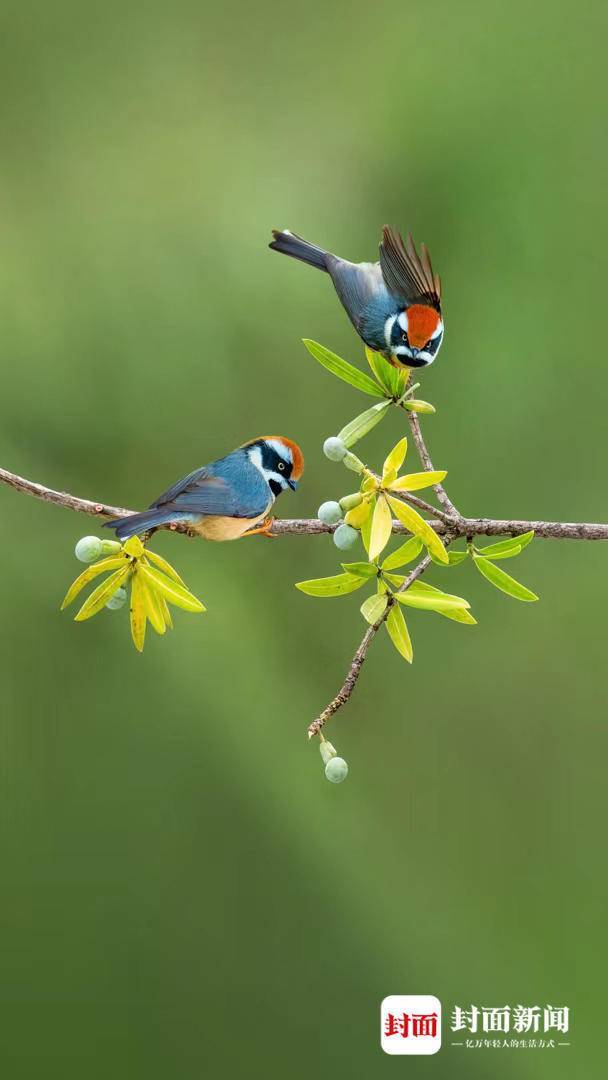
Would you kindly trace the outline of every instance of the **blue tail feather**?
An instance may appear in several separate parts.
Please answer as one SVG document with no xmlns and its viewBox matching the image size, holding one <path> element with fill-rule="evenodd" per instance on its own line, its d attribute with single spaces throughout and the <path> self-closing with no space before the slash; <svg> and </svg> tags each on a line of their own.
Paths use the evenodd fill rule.
<svg viewBox="0 0 608 1080">
<path fill-rule="evenodd" d="M 154 508 L 147 511 L 104 523 L 104 527 L 113 528 L 119 540 L 123 541 L 134 535 L 140 534 L 154 527 L 176 520 L 175 510 Z"/>
</svg>

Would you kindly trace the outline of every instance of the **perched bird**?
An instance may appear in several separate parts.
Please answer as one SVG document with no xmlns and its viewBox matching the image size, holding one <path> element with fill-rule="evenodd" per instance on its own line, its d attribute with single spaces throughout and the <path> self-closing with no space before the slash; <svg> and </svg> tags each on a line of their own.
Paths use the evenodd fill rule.
<svg viewBox="0 0 608 1080">
<path fill-rule="evenodd" d="M 147 511 L 105 523 L 107 527 L 115 529 L 117 537 L 122 540 L 162 525 L 185 524 L 189 530 L 209 540 L 221 541 L 237 539 L 246 533 L 268 533 L 272 523 L 268 515 L 277 497 L 288 488 L 295 490 L 304 468 L 303 453 L 296 443 L 282 436 L 263 436 L 250 441 L 224 457 L 194 471 L 176 483 L 160 496 Z"/>
<path fill-rule="evenodd" d="M 406 243 L 395 229 L 384 226 L 378 263 L 353 263 L 340 258 L 288 231 L 274 230 L 270 248 L 300 260 L 329 274 L 339 298 L 360 337 L 372 349 L 380 352 L 396 367 L 423 367 L 432 363 L 441 345 L 444 330 L 440 303 L 441 285 L 439 276 L 434 274 L 426 246 L 421 244 L 419 256 L 410 233 Z"/>
</svg>

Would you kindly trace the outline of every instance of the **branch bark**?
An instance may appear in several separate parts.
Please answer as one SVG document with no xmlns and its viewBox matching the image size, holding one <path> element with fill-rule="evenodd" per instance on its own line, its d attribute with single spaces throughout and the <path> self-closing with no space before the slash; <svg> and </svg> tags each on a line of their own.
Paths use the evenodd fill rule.
<svg viewBox="0 0 608 1080">
<path fill-rule="evenodd" d="M 429 523 L 438 534 L 459 537 L 479 535 L 518 535 L 533 530 L 538 537 L 552 539 L 608 540 L 608 524 L 546 521 L 514 519 L 467 518 L 454 509 L 442 516 L 442 520 L 432 519 Z M 79 497 L 50 488 L 0 468 L 0 482 L 19 492 L 73 511 L 104 519 L 126 517 L 137 511 Z M 317 519 L 278 519 L 273 522 L 272 536 L 299 535 L 315 535 L 334 532 L 336 526 L 326 525 Z M 393 521 L 393 532 L 399 534 L 408 532 L 400 522 Z M 414 505 L 419 505 L 424 501 L 412 496 L 409 500 Z M 430 504 L 426 504 L 422 508 L 431 510 Z"/>
</svg>

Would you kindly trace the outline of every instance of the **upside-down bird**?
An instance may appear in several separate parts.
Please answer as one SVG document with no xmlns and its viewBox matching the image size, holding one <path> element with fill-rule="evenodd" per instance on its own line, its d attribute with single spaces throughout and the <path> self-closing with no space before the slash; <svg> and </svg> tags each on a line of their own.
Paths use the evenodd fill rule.
<svg viewBox="0 0 608 1080">
<path fill-rule="evenodd" d="M 352 263 L 332 254 L 287 230 L 273 230 L 272 249 L 293 257 L 329 274 L 335 289 L 355 329 L 366 345 L 383 354 L 395 367 L 423 367 L 433 363 L 442 342 L 444 329 L 441 314 L 441 285 L 439 275 L 434 275 L 428 251 L 423 243 L 418 254 L 410 233 L 405 243 L 397 230 L 385 225 L 382 237 L 379 262 Z"/>
</svg>

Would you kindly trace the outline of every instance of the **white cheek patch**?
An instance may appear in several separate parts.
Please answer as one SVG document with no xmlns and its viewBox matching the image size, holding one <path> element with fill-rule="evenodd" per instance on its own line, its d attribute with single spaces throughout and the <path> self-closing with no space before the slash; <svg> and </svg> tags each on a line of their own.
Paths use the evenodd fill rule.
<svg viewBox="0 0 608 1080">
<path fill-rule="evenodd" d="M 443 333 L 443 324 L 440 319 L 437 327 L 434 332 L 431 336 L 431 340 L 435 340 L 438 337 Z"/>
<path fill-rule="evenodd" d="M 398 321 L 401 328 L 404 332 L 408 333 L 408 325 L 409 327 L 407 312 L 403 310 L 398 316 Z"/>
<path fill-rule="evenodd" d="M 392 335 L 392 331 L 395 323 L 397 319 L 397 315 L 393 315 L 386 320 L 384 328 L 384 332 L 385 340 L 387 347 L 391 346 Z"/>
<path fill-rule="evenodd" d="M 262 462 L 262 454 L 260 446 L 256 446 L 249 449 L 248 452 L 249 459 L 262 475 L 265 476 L 265 474 Z"/>
<path fill-rule="evenodd" d="M 425 365 L 430 365 L 436 357 L 425 351 L 421 351 L 418 355 L 418 359 L 423 361 Z"/>
<path fill-rule="evenodd" d="M 412 358 L 412 352 L 407 346 L 403 345 L 399 345 L 392 349 L 393 354 L 397 356 Z"/>
</svg>

